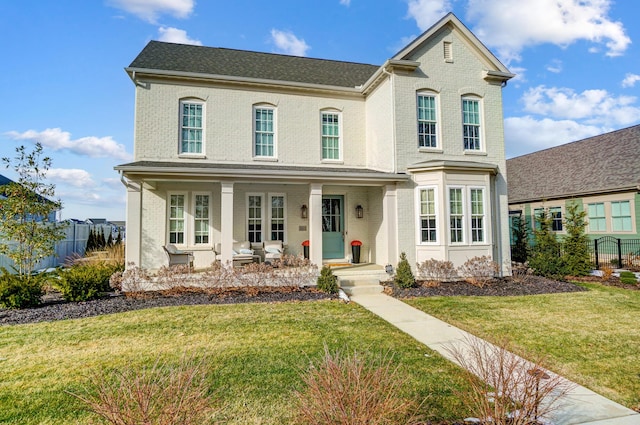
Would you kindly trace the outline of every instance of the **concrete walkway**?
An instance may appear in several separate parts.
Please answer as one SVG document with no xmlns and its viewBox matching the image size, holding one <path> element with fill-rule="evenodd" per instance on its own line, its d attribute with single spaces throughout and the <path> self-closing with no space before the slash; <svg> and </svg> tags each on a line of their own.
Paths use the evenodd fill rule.
<svg viewBox="0 0 640 425">
<path fill-rule="evenodd" d="M 474 337 L 468 333 L 446 323 L 408 305 L 392 297 L 380 293 L 376 294 L 356 294 L 351 297 L 352 300 L 445 357 L 452 361 L 452 357 L 448 350 L 452 345 L 465 346 L 464 342 Z M 547 419 L 556 425 L 640 425 L 640 415 L 632 410 L 601 396 L 586 388 L 573 384 L 574 388 L 562 400 L 558 409 L 552 413 L 552 417 Z"/>
</svg>

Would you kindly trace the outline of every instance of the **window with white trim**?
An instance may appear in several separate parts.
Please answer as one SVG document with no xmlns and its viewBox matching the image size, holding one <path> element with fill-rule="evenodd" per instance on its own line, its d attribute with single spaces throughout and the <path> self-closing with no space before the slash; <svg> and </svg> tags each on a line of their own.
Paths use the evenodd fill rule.
<svg viewBox="0 0 640 425">
<path fill-rule="evenodd" d="M 438 144 L 437 141 L 437 123 L 436 98 L 433 94 L 419 93 L 417 97 L 418 145 L 419 147 L 436 148 Z"/>
<path fill-rule="evenodd" d="M 285 230 L 286 228 L 285 223 L 286 219 L 285 215 L 286 207 L 284 195 L 270 195 L 270 218 L 269 216 L 270 224 L 270 230 L 269 239 L 274 240 L 285 241 Z"/>
<path fill-rule="evenodd" d="M 552 230 L 558 232 L 562 231 L 563 229 L 562 208 L 560 207 L 551 207 L 550 209 L 549 207 L 549 212 L 551 220 Z"/>
<path fill-rule="evenodd" d="M 341 146 L 340 123 L 340 114 L 335 112 L 321 112 L 321 118 L 322 160 L 341 160 Z"/>
<path fill-rule="evenodd" d="M 436 199 L 435 188 L 419 188 L 419 220 L 420 242 L 424 243 L 431 242 L 437 242 Z"/>
<path fill-rule="evenodd" d="M 481 151 L 481 119 L 480 102 L 478 99 L 470 98 L 463 98 L 462 101 L 463 123 L 463 136 L 464 150 Z"/>
<path fill-rule="evenodd" d="M 460 243 L 464 242 L 464 234 L 463 230 L 464 222 L 463 193 L 462 188 L 449 188 L 449 205 L 450 239 L 451 243 Z"/>
<path fill-rule="evenodd" d="M 630 201 L 611 201 L 612 231 L 617 232 L 623 232 L 632 231 L 631 208 Z"/>
<path fill-rule="evenodd" d="M 204 103 L 188 100 L 180 101 L 180 154 L 202 154 L 203 150 L 204 130 Z"/>
<path fill-rule="evenodd" d="M 263 195 L 248 195 L 247 202 L 247 239 L 253 243 L 259 243 L 263 241 L 262 235 L 263 229 Z"/>
<path fill-rule="evenodd" d="M 207 194 L 194 194 L 194 208 L 193 212 L 194 222 L 194 242 L 196 245 L 201 244 L 209 244 L 210 204 L 210 196 Z"/>
<path fill-rule="evenodd" d="M 484 189 L 473 188 L 470 190 L 471 206 L 471 230 L 472 242 L 485 242 L 485 219 L 484 196 Z"/>
<path fill-rule="evenodd" d="M 174 244 L 185 244 L 185 194 L 170 194 L 169 211 L 169 243 Z"/>
<path fill-rule="evenodd" d="M 589 229 L 590 232 L 606 232 L 606 221 L 605 206 L 603 202 L 599 203 L 594 203 L 588 204 L 587 209 L 588 211 Z"/>
<path fill-rule="evenodd" d="M 254 108 L 254 153 L 255 157 L 265 157 L 270 158 L 275 157 L 275 108 L 271 107 L 260 106 Z"/>
</svg>

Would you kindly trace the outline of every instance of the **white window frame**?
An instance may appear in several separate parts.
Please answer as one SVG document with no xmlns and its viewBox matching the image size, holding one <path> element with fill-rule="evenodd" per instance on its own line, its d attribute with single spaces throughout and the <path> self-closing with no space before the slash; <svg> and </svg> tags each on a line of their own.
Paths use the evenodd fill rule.
<svg viewBox="0 0 640 425">
<path fill-rule="evenodd" d="M 418 186 L 415 191 L 415 199 L 417 223 L 416 228 L 417 231 L 416 235 L 417 245 L 438 245 L 440 240 L 440 232 L 438 196 L 438 186 Z M 422 223 L 423 217 L 428 217 L 433 216 L 435 223 L 435 240 L 423 240 L 422 235 L 423 228 L 422 227 Z M 423 191 L 433 191 L 434 214 L 422 214 L 422 199 L 421 195 Z"/>
<path fill-rule="evenodd" d="M 480 97 L 473 95 L 466 95 L 461 97 L 461 102 L 463 146 L 463 150 L 468 153 L 480 152 L 484 151 L 483 122 L 484 120 L 483 107 L 483 103 Z M 465 121 L 464 102 L 476 102 L 478 106 L 478 124 L 472 123 L 468 123 Z M 466 146 L 465 135 L 465 126 L 477 126 L 477 147 L 470 148 Z"/>
<path fill-rule="evenodd" d="M 618 200 L 610 202 L 611 220 L 611 233 L 632 233 L 634 229 L 633 216 L 634 218 L 633 203 L 629 200 Z M 623 203 L 628 203 L 629 215 L 614 215 L 614 204 L 621 204 Z M 628 230 L 624 229 L 625 228 L 619 229 L 615 228 L 615 218 L 622 219 L 629 217 L 630 226 Z"/>
<path fill-rule="evenodd" d="M 277 109 L 275 106 L 268 104 L 255 104 L 252 109 L 252 142 L 253 158 L 256 159 L 275 160 L 277 157 L 277 145 L 278 147 L 277 138 Z M 272 132 L 271 130 L 273 149 L 272 155 L 266 155 L 258 154 L 257 143 L 257 137 L 259 133 L 256 124 L 257 119 L 256 114 L 258 110 L 270 110 L 272 113 Z"/>
<path fill-rule="evenodd" d="M 427 90 L 421 90 L 416 93 L 416 119 L 417 129 L 416 127 L 417 134 L 418 150 L 437 150 L 441 149 L 440 138 L 440 129 L 439 116 L 440 110 L 439 101 L 439 97 L 437 93 Z M 433 123 L 435 134 L 435 146 L 421 146 L 420 139 L 421 134 L 419 130 L 421 122 L 420 117 L 420 110 L 419 101 L 420 97 L 431 97 L 434 101 L 434 108 L 435 120 L 421 120 L 427 123 Z"/>
<path fill-rule="evenodd" d="M 283 225 L 283 231 L 282 229 L 283 236 L 282 241 L 285 245 L 287 241 L 287 198 L 285 193 L 268 193 L 267 200 L 268 198 L 268 210 L 267 215 L 268 229 L 266 229 L 267 235 L 263 236 L 263 240 L 271 240 L 272 232 L 272 227 L 274 218 L 273 216 L 272 201 L 274 197 L 283 197 L 283 215 L 282 219 Z"/>
<path fill-rule="evenodd" d="M 246 193 L 246 218 L 245 222 L 246 230 L 246 236 L 247 240 L 253 243 L 260 243 L 264 241 L 265 229 L 266 222 L 265 209 L 265 193 Z M 260 212 L 260 220 L 252 219 L 250 215 L 250 208 L 252 208 L 250 204 L 250 197 L 258 197 L 261 199 Z M 260 223 L 260 241 L 251 241 L 250 235 L 252 231 L 250 229 L 251 220 L 255 220 Z M 253 233 L 257 233 L 254 229 Z"/>
<path fill-rule="evenodd" d="M 447 186 L 447 202 L 448 240 L 451 245 L 458 245 L 465 244 L 466 238 L 466 221 L 465 217 L 467 216 L 466 211 L 466 192 L 464 186 Z M 452 218 L 451 207 L 451 190 L 460 190 L 461 200 L 460 199 L 461 204 L 462 212 L 461 214 L 456 214 L 456 216 L 460 216 L 461 228 L 460 226 L 461 236 L 461 240 L 457 241 L 453 241 L 452 235 L 451 216 Z"/>
<path fill-rule="evenodd" d="M 587 215 L 587 219 L 589 222 L 589 233 L 607 233 L 607 221 L 606 206 L 606 202 L 602 201 L 603 202 L 595 202 L 587 203 L 587 207 L 586 209 Z M 590 211 L 592 206 L 602 206 L 602 216 L 599 215 L 591 216 Z M 600 230 L 600 229 L 596 230 L 592 228 L 593 220 L 602 220 L 597 223 L 604 223 L 604 229 Z"/>
<path fill-rule="evenodd" d="M 206 103 L 201 100 L 190 98 L 180 99 L 179 106 L 179 120 L 178 151 L 180 156 L 187 157 L 201 157 L 205 156 L 206 125 Z M 200 105 L 202 111 L 201 118 L 202 120 L 200 129 L 201 133 L 201 139 L 200 152 L 189 152 L 183 150 L 183 116 L 184 118 L 183 110 L 184 105 Z"/>
<path fill-rule="evenodd" d="M 167 234 L 166 236 L 168 243 L 177 245 L 186 246 L 188 245 L 189 226 L 189 215 L 188 211 L 189 201 L 188 192 L 168 192 L 167 195 Z M 183 215 L 182 219 L 172 218 L 171 209 L 172 211 L 172 196 L 183 196 Z M 178 242 L 178 238 L 174 241 L 171 240 L 171 221 L 182 221 L 182 242 Z M 179 231 L 174 233 L 180 233 Z"/>
<path fill-rule="evenodd" d="M 330 109 L 320 110 L 320 140 L 321 158 L 322 162 L 343 162 L 343 130 L 342 123 L 343 117 L 341 112 L 336 110 Z M 338 122 L 338 134 L 337 138 L 338 142 L 338 158 L 325 158 L 324 155 L 325 150 L 324 147 L 324 137 L 336 137 L 334 136 L 325 136 L 324 132 L 324 128 L 323 121 L 324 115 L 333 115 L 337 116 Z"/>
<path fill-rule="evenodd" d="M 473 187 L 469 187 L 469 194 L 468 198 L 469 202 L 469 216 L 470 242 L 473 244 L 487 244 L 487 206 L 486 191 L 485 187 Z M 473 200 L 472 191 L 481 191 L 482 197 L 482 214 L 473 214 Z M 475 236 L 474 228 L 473 223 L 474 218 L 478 218 L 479 216 L 482 220 L 482 240 L 474 240 Z"/>
<path fill-rule="evenodd" d="M 193 230 L 192 235 L 192 244 L 195 246 L 212 246 L 212 196 L 210 192 L 192 192 L 191 209 L 191 221 L 193 222 L 192 227 Z M 197 209 L 196 202 L 198 196 L 208 196 L 208 216 L 205 218 L 197 218 Z M 196 234 L 198 227 L 195 223 L 200 220 L 204 220 L 207 219 L 207 242 L 197 242 L 197 236 Z"/>
</svg>

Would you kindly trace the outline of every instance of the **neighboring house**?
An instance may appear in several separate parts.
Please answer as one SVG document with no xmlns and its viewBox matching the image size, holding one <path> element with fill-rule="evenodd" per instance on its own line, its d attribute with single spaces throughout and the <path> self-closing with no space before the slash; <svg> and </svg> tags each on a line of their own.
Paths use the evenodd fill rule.
<svg viewBox="0 0 640 425">
<path fill-rule="evenodd" d="M 509 230 L 501 89 L 513 75 L 454 15 L 450 13 L 382 65 L 373 65 L 151 41 L 126 70 L 136 87 L 134 162 L 117 166 L 127 187 L 127 260 L 145 268 L 157 268 L 167 262 L 161 246 L 171 243 L 195 253 L 195 266 L 207 266 L 214 261 L 213 245 L 220 242 L 222 261 L 231 260 L 233 241 L 249 240 L 256 247 L 266 240 L 283 240 L 289 254 L 302 254 L 302 242 L 308 239 L 312 263 L 347 261 L 351 255 L 350 241 L 362 241 L 361 261 L 395 265 L 404 251 L 412 265 L 430 258 L 453 261 L 457 266 L 475 256 L 489 255 L 509 272 Z"/>
<path fill-rule="evenodd" d="M 0 174 L 0 200 L 7 198 L 3 189 L 3 186 L 7 185 L 14 182 L 14 181 Z M 57 222 L 57 214 L 59 210 L 51 212 L 48 216 L 46 221 L 51 222 Z M 27 217 L 37 222 L 43 221 L 44 217 L 40 216 L 32 217 Z M 40 198 L 45 200 L 44 204 L 51 203 L 51 201 L 37 194 L 39 200 Z"/>
<path fill-rule="evenodd" d="M 563 222 L 569 203 L 576 202 L 587 214 L 587 232 L 592 239 L 610 236 L 621 239 L 640 239 L 640 125 L 638 125 L 507 160 L 509 203 L 510 216 L 524 216 L 530 228 L 535 224 L 534 216 L 547 208 L 553 219 L 553 230 L 562 236 L 566 233 Z"/>
</svg>

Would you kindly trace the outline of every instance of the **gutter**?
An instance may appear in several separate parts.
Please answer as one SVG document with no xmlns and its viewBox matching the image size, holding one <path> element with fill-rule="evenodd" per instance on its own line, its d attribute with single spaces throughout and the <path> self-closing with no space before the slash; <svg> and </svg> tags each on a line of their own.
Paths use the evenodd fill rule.
<svg viewBox="0 0 640 425">
<path fill-rule="evenodd" d="M 598 196 L 616 193 L 631 192 L 636 192 L 640 194 L 640 184 L 638 185 L 625 187 L 612 189 L 602 189 L 597 191 L 581 192 L 577 192 L 566 194 L 561 194 L 548 197 L 544 197 L 528 198 L 520 200 L 515 200 L 509 199 L 509 205 L 525 203 L 549 201 L 567 199 L 580 198 L 590 196 Z"/>
</svg>

